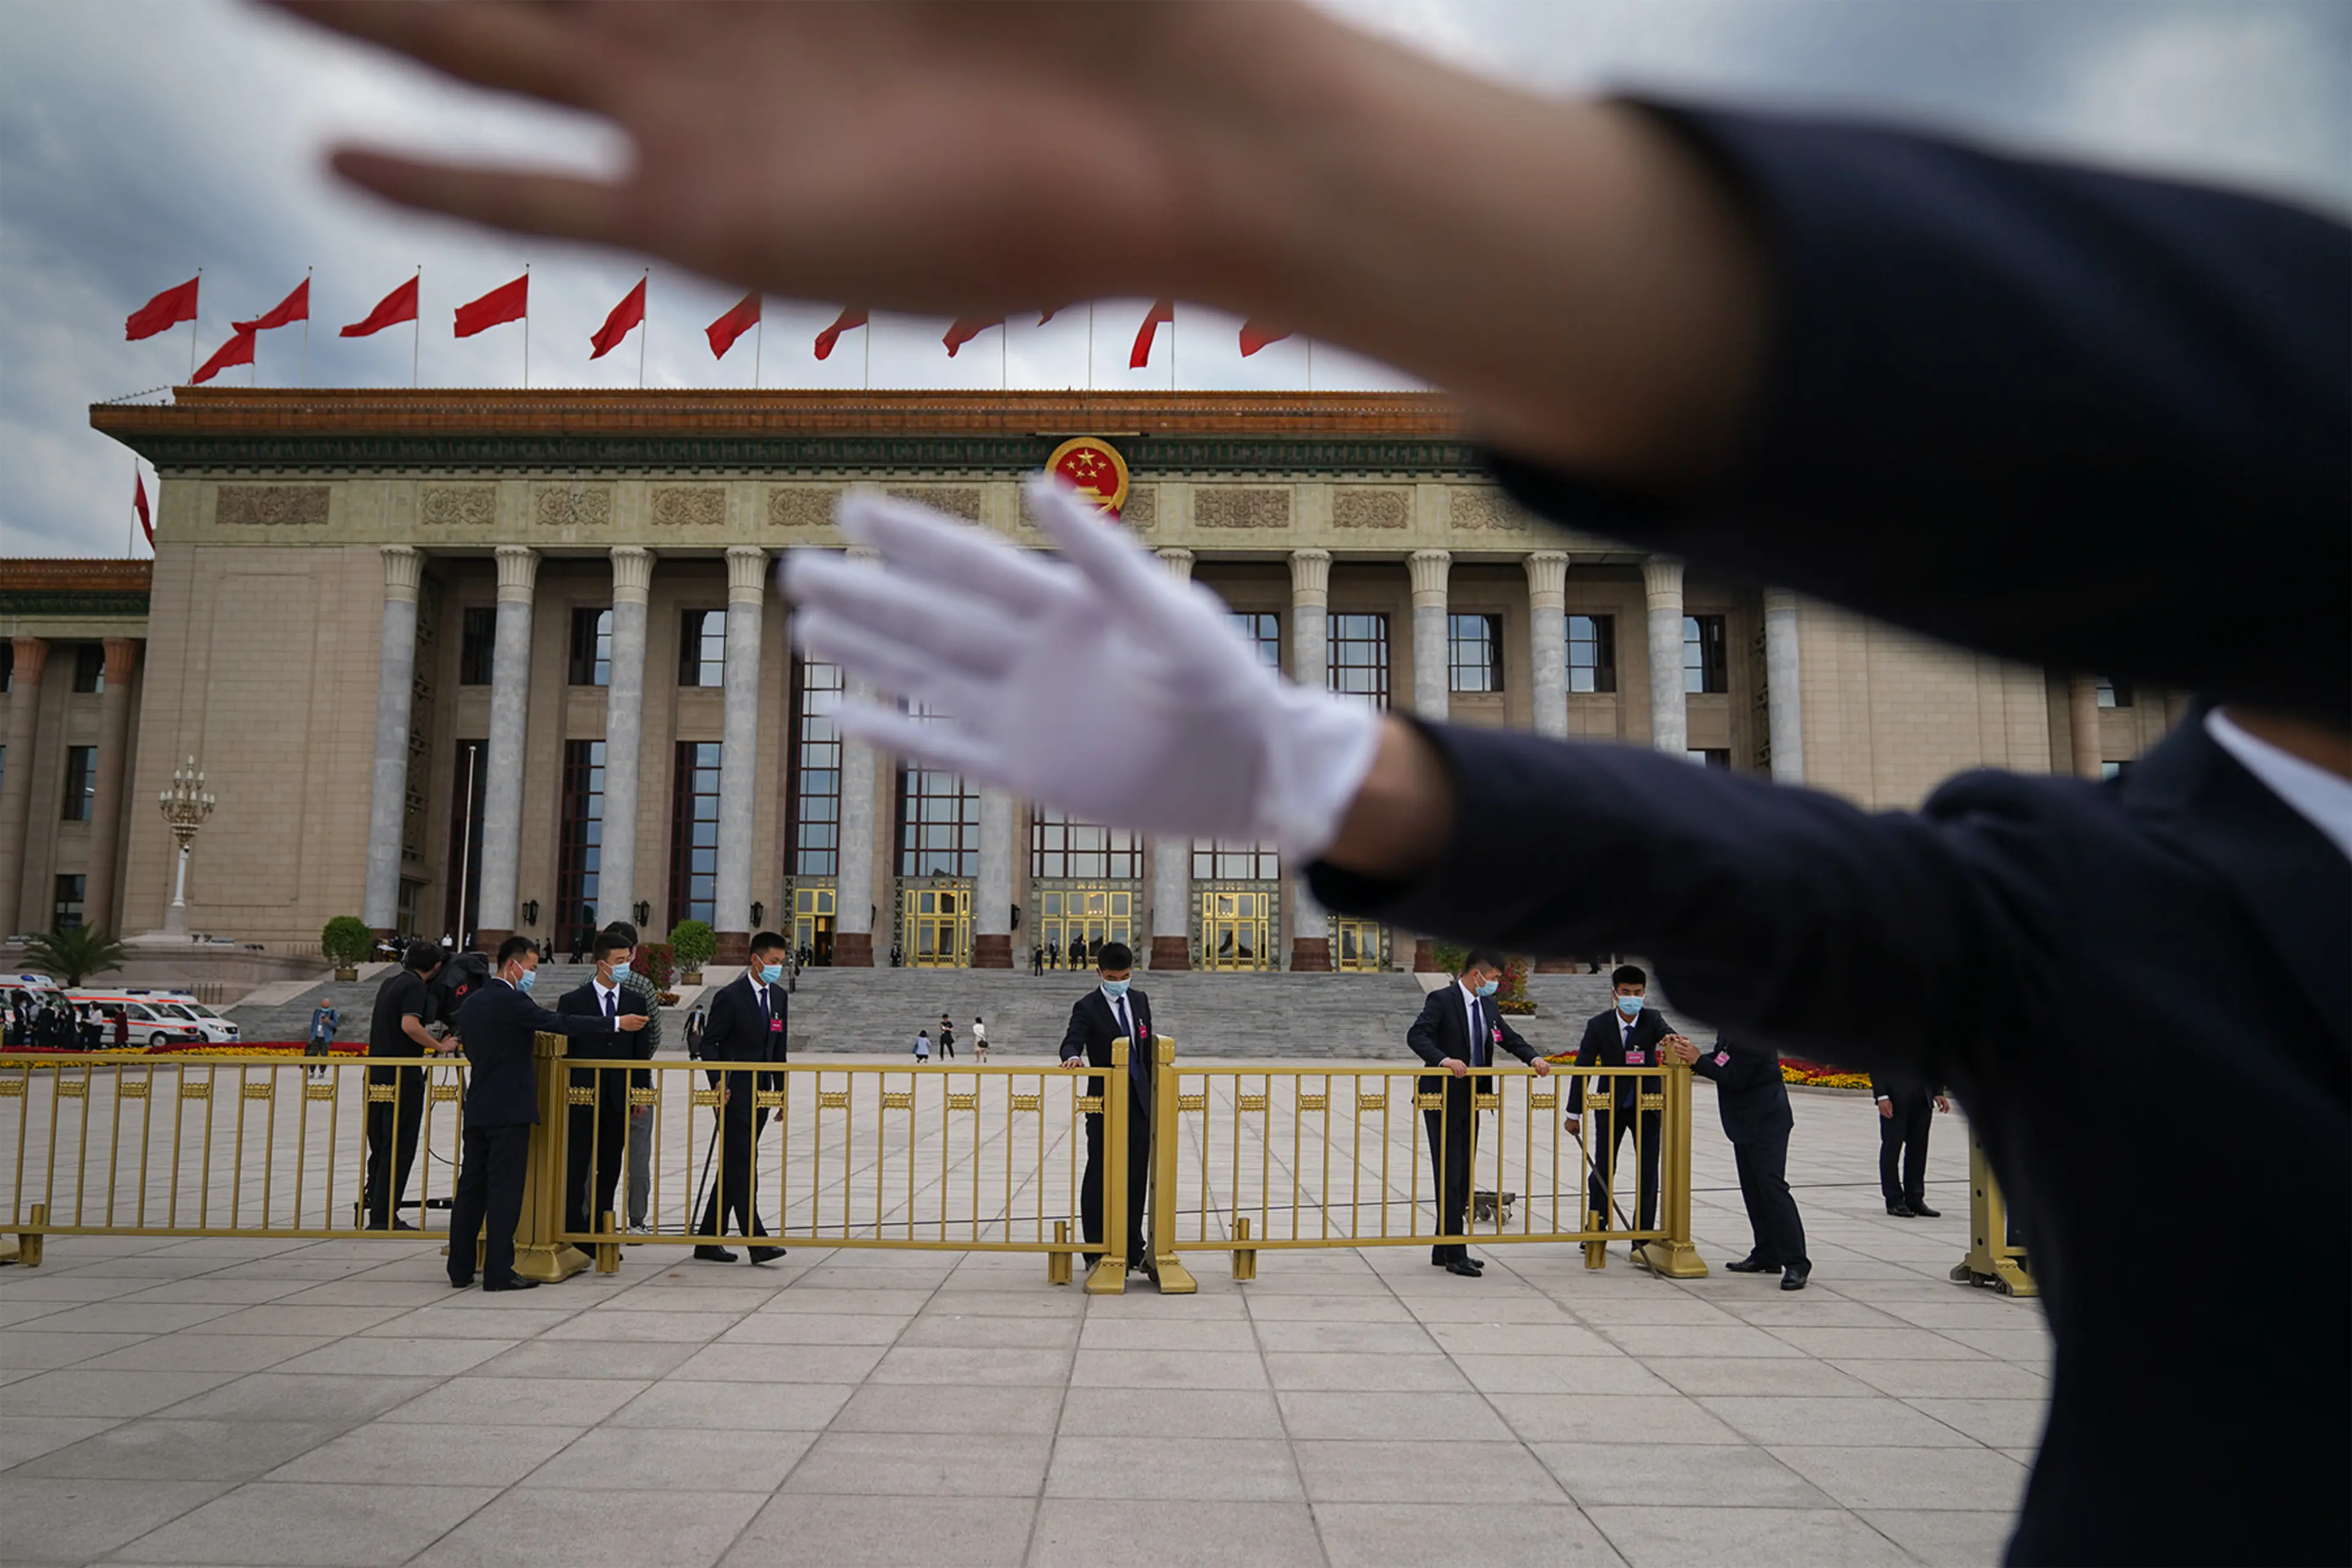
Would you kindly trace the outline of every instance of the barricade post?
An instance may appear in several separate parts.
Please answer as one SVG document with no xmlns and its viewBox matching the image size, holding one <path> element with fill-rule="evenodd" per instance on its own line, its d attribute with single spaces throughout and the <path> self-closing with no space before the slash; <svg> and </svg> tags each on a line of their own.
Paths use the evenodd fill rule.
<svg viewBox="0 0 2352 1568">
<path fill-rule="evenodd" d="M 556 1033 L 539 1033 L 534 1037 L 538 1121 L 531 1130 L 527 1158 L 525 1192 L 515 1239 L 515 1273 L 544 1284 L 561 1281 L 591 1266 L 589 1255 L 562 1240 L 569 1117 L 568 1038 Z"/>
<path fill-rule="evenodd" d="M 1198 1283 L 1179 1259 L 1175 1244 L 1174 1211 L 1177 1201 L 1178 1112 L 1180 1098 L 1175 1064 L 1175 1041 L 1164 1036 L 1156 1040 L 1150 1156 L 1150 1246 L 1159 1290 L 1163 1294 L 1196 1294 Z"/>
<path fill-rule="evenodd" d="M 1085 1284 L 1088 1294 L 1124 1294 L 1128 1264 L 1125 1255 L 1129 1198 L 1128 1171 L 1131 1090 L 1127 1079 L 1131 1042 L 1123 1037 L 1112 1042 L 1110 1071 L 1095 1079 L 1104 1130 L 1101 1164 L 1103 1248 Z M 1088 1110 L 1082 1099 L 1079 1110 Z"/>
<path fill-rule="evenodd" d="M 2032 1276 L 2029 1251 L 2013 1235 L 2008 1205 L 1972 1126 L 1969 1140 L 1970 1196 L 1970 1246 L 1962 1261 L 1949 1271 L 1952 1281 L 1988 1288 L 2013 1297 L 2038 1297 L 2038 1286 Z"/>
<path fill-rule="evenodd" d="M 1665 1237 L 1638 1249 L 1642 1260 L 1656 1274 L 1669 1278 L 1704 1278 L 1709 1270 L 1696 1250 L 1691 1238 L 1693 1071 L 1689 1066 L 1668 1062 L 1664 1075 L 1666 1159 L 1662 1173 Z"/>
</svg>

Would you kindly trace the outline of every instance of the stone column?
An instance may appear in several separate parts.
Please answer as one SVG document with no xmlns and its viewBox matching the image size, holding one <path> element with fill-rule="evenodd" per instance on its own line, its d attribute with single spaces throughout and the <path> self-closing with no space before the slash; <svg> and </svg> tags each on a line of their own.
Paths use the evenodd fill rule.
<svg viewBox="0 0 2352 1568">
<path fill-rule="evenodd" d="M 89 858 L 86 875 L 85 921 L 95 930 L 119 934 L 116 885 L 127 757 L 131 690 L 140 647 L 139 641 L 126 637 L 104 638 L 104 684 Z"/>
<path fill-rule="evenodd" d="M 757 771 L 762 615 L 769 561 L 766 550 L 751 546 L 734 546 L 726 551 L 729 584 L 723 677 L 723 717 L 714 906 L 719 963 L 740 964 L 748 962 L 752 876 L 753 812 Z"/>
<path fill-rule="evenodd" d="M 2070 677 L 2068 688 L 2073 772 L 2077 777 L 2095 782 L 2104 777 L 2103 757 L 2102 716 L 2098 704 L 2096 679 L 2092 676 L 2077 674 Z"/>
<path fill-rule="evenodd" d="M 13 664 L 4 774 L 0 773 L 0 940 L 21 931 L 19 917 L 38 709 L 48 645 L 44 639 L 22 636 L 13 638 Z"/>
<path fill-rule="evenodd" d="M 516 915 L 522 776 L 530 679 L 530 658 L 537 553 L 525 546 L 497 547 L 498 599 L 493 657 L 489 731 L 486 747 L 482 842 L 476 945 L 494 954 L 497 945 L 513 932 Z"/>
<path fill-rule="evenodd" d="M 1292 678 L 1300 685 L 1318 690 L 1328 688 L 1328 587 L 1331 556 L 1320 548 L 1292 551 Z M 1293 971 L 1329 971 L 1330 965 L 1328 915 L 1307 892 L 1307 879 L 1286 865 L 1284 871 L 1291 873 L 1286 923 L 1290 936 L 1289 966 Z"/>
<path fill-rule="evenodd" d="M 1162 837 L 1152 841 L 1151 848 L 1150 927 L 1152 934 L 1148 965 L 1154 970 L 1184 970 L 1190 967 L 1189 940 L 1192 898 L 1191 840 L 1181 837 Z M 1194 563 L 1193 552 L 1179 548 L 1163 548 L 1155 552 L 1164 565 L 1178 580 L 1190 582 Z"/>
<path fill-rule="evenodd" d="M 1683 562 L 1671 557 L 1654 556 L 1645 559 L 1643 569 L 1646 597 L 1650 677 L 1652 743 L 1655 749 L 1684 758 L 1688 752 L 1684 659 L 1684 630 Z"/>
<path fill-rule="evenodd" d="M 653 552 L 624 545 L 611 550 L 613 578 L 613 622 L 605 735 L 604 784 L 595 920 L 600 928 L 618 921 L 634 923 L 635 878 L 642 757 L 642 729 L 648 603 Z"/>
<path fill-rule="evenodd" d="M 1790 590 L 1768 587 L 1764 593 L 1766 670 L 1770 773 L 1775 782 L 1796 786 L 1804 783 L 1803 733 L 1797 596 Z"/>
<path fill-rule="evenodd" d="M 1427 721 L 1443 721 L 1448 717 L 1450 692 L 1450 647 L 1448 616 L 1448 586 L 1451 553 L 1443 550 L 1414 551 L 1407 560 L 1412 587 L 1413 657 L 1412 712 Z"/>
<path fill-rule="evenodd" d="M 398 891 L 405 810 L 407 757 L 412 710 L 422 553 L 412 547 L 394 545 L 381 547 L 385 575 L 362 919 L 380 936 L 391 936 L 396 928 Z"/>
<path fill-rule="evenodd" d="M 877 855 L 876 792 L 878 759 L 871 747 L 845 736 L 841 743 L 835 929 L 833 963 L 837 967 L 873 967 Z M 845 679 L 844 700 L 849 703 L 872 700 L 873 689 L 857 681 Z M 869 563 L 878 558 L 873 551 L 855 549 L 848 552 L 850 561 Z"/>
<path fill-rule="evenodd" d="M 1565 577 L 1570 557 L 1561 551 L 1533 552 L 1523 560 L 1528 585 L 1532 685 L 1531 699 L 1533 731 L 1541 736 L 1563 740 L 1568 733 L 1565 604 Z"/>
<path fill-rule="evenodd" d="M 1008 969 L 1013 967 L 1011 910 L 1013 886 L 1014 816 L 1013 796 L 999 788 L 983 787 L 980 790 L 978 860 L 974 889 L 972 968 Z"/>
</svg>

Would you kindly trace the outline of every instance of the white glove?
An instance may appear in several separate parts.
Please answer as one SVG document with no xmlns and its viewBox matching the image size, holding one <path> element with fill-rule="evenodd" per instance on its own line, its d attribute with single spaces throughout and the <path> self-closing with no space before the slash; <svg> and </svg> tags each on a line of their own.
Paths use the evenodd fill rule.
<svg viewBox="0 0 2352 1568">
<path fill-rule="evenodd" d="M 950 770 L 1096 822 L 1159 834 L 1275 842 L 1285 856 L 1309 860 L 1329 845 L 1378 749 L 1380 717 L 1370 707 L 1293 685 L 1265 664 L 1215 595 L 1182 584 L 1099 512 L 1042 475 L 1026 487 L 1031 508 L 1062 557 L 1035 552 L 928 509 L 860 492 L 840 505 L 842 531 L 880 553 L 878 568 L 826 551 L 792 550 L 782 569 L 784 592 L 797 603 L 793 637 L 805 652 L 923 708 L 925 718 L 852 700 L 837 713 L 844 734 L 931 767 Z"/>
</svg>

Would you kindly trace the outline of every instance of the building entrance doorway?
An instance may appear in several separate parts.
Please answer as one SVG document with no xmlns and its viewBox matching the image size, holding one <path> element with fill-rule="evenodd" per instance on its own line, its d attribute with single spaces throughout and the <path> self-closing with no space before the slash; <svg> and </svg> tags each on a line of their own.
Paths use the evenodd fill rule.
<svg viewBox="0 0 2352 1568">
<path fill-rule="evenodd" d="M 1274 896 L 1271 892 L 1213 889 L 1201 894 L 1201 967 L 1220 971 L 1252 971 L 1274 968 Z"/>
<path fill-rule="evenodd" d="M 961 884 L 907 888 L 902 895 L 902 959 L 907 965 L 920 967 L 969 967 L 971 943 L 971 899 L 969 888 Z"/>
<path fill-rule="evenodd" d="M 1333 916 L 1330 921 L 1331 960 L 1335 970 L 1351 972 L 1376 972 L 1385 967 L 1384 929 L 1378 921 Z"/>
<path fill-rule="evenodd" d="M 796 956 L 805 952 L 813 966 L 830 966 L 833 961 L 835 907 L 835 893 L 832 888 L 812 887 L 794 889 L 794 910 L 792 938 Z"/>
<path fill-rule="evenodd" d="M 1056 955 L 1069 955 L 1074 939 L 1082 939 L 1088 953 L 1096 952 L 1106 940 L 1133 945 L 1134 890 L 1123 888 L 1072 886 L 1039 889 L 1037 893 L 1038 918 L 1034 941 Z"/>
</svg>

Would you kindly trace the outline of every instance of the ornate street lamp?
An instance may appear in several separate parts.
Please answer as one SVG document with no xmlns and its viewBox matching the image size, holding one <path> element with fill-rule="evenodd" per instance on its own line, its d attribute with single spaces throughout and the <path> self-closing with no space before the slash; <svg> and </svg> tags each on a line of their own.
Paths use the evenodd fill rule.
<svg viewBox="0 0 2352 1568">
<path fill-rule="evenodd" d="M 205 788 L 205 777 L 191 754 L 183 767 L 175 768 L 170 786 L 159 795 L 160 808 L 177 847 L 173 898 L 167 911 L 164 931 L 172 935 L 186 935 L 188 923 L 184 889 L 194 837 L 214 812 L 217 798 Z"/>
</svg>

